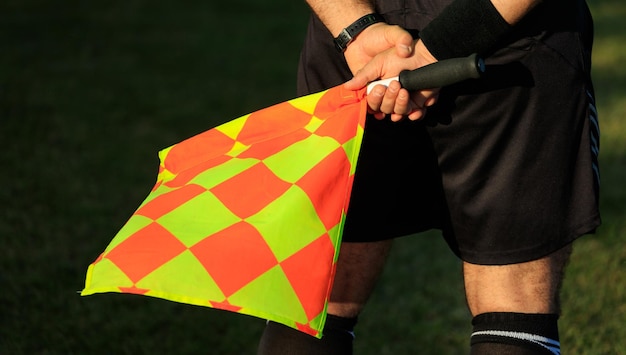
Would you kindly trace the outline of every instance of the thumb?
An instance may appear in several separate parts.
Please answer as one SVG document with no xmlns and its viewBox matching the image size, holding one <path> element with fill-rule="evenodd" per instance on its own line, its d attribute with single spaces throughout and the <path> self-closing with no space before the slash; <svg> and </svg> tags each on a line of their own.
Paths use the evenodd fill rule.
<svg viewBox="0 0 626 355">
<path fill-rule="evenodd" d="M 378 69 L 372 61 L 356 73 L 355 76 L 344 84 L 344 88 L 348 90 L 358 90 L 367 86 L 371 82 L 380 78 L 380 73 Z"/>
<path fill-rule="evenodd" d="M 402 28 L 394 25 L 395 26 L 388 26 L 385 34 L 385 38 L 388 43 L 395 46 L 397 55 L 402 58 L 406 58 L 410 56 L 414 49 L 414 42 L 411 34 Z"/>
<path fill-rule="evenodd" d="M 370 82 L 366 79 L 361 75 L 360 76 L 361 71 L 359 71 L 353 78 L 348 81 L 344 83 L 344 88 L 348 90 L 352 90 L 355 91 L 360 89 L 366 86 L 366 85 Z"/>
</svg>

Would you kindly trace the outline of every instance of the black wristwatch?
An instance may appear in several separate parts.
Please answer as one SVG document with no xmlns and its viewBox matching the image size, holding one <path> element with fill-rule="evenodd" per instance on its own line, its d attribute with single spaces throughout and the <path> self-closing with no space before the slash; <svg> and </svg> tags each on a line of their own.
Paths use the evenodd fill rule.
<svg viewBox="0 0 626 355">
<path fill-rule="evenodd" d="M 377 23 L 381 22 L 385 22 L 384 18 L 380 14 L 372 13 L 374 14 L 369 14 L 362 17 L 353 23 L 349 26 L 342 30 L 338 37 L 334 38 L 335 48 L 340 52 L 344 52 L 349 44 L 358 34 L 371 25 Z"/>
</svg>

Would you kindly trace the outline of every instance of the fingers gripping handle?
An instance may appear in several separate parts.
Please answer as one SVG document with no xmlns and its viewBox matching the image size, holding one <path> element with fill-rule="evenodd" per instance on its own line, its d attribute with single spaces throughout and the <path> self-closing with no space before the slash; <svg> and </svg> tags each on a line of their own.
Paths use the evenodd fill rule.
<svg viewBox="0 0 626 355">
<path fill-rule="evenodd" d="M 368 86 L 368 94 L 375 85 L 388 85 L 390 81 L 397 80 L 401 83 L 402 87 L 410 91 L 415 91 L 441 87 L 456 83 L 468 79 L 479 78 L 485 70 L 484 61 L 474 53 L 468 57 L 454 58 L 439 61 L 411 71 L 407 70 L 401 72 L 399 77 L 390 78 L 372 82 Z"/>
</svg>

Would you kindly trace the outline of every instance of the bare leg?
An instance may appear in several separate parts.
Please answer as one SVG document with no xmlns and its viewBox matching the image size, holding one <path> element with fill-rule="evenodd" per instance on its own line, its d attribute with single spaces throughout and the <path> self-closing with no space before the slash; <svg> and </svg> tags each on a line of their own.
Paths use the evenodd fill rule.
<svg viewBox="0 0 626 355">
<path fill-rule="evenodd" d="M 571 245 L 538 260 L 518 264 L 495 266 L 464 263 L 463 267 L 466 295 L 471 314 L 475 316 L 482 313 L 493 312 L 549 313 L 559 313 L 559 293 L 563 277 L 563 273 L 571 252 Z"/>
<path fill-rule="evenodd" d="M 559 295 L 565 266 L 571 252 L 571 245 L 538 260 L 518 264 L 499 266 L 485 266 L 464 263 L 464 271 L 466 294 L 469 308 L 474 318 L 472 322 L 474 326 L 471 351 L 471 355 L 515 355 L 560 354 L 560 346 L 557 321 L 560 312 Z"/>
<path fill-rule="evenodd" d="M 392 244 L 392 240 L 368 243 L 343 243 L 341 247 L 341 251 L 339 256 L 335 278 L 328 308 L 328 313 L 344 317 L 356 317 L 361 312 L 370 296 L 381 273 Z"/>
</svg>

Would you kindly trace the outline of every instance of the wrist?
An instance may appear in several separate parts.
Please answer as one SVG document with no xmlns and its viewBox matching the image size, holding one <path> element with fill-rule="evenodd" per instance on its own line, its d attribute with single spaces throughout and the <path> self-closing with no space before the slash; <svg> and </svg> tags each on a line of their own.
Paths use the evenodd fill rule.
<svg viewBox="0 0 626 355">
<path fill-rule="evenodd" d="M 358 35 L 372 26 L 381 23 L 385 22 L 384 18 L 380 15 L 376 13 L 371 13 L 360 17 L 349 25 L 341 30 L 334 39 L 334 43 L 336 48 L 339 52 L 345 52 L 349 45 L 356 39 Z"/>
<path fill-rule="evenodd" d="M 418 56 L 428 64 L 430 64 L 438 61 L 438 60 L 429 50 L 421 39 L 417 39 L 419 40 L 415 41 L 414 50 L 417 56 Z"/>
<path fill-rule="evenodd" d="M 333 38 L 337 37 L 342 30 L 365 15 L 375 12 L 373 5 L 361 0 L 357 1 L 343 0 L 332 1 L 326 0 L 306 0 L 312 11 L 322 22 L 331 34 Z"/>
</svg>

